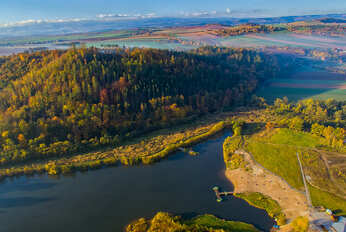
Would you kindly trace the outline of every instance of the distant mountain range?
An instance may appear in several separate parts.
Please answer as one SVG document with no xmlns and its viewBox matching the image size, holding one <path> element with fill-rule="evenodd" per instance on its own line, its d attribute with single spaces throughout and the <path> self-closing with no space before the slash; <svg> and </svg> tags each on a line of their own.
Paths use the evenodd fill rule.
<svg viewBox="0 0 346 232">
<path fill-rule="evenodd" d="M 25 23 L 2 26 L 0 24 L 0 38 L 11 38 L 31 36 L 58 35 L 79 33 L 96 32 L 115 30 L 141 28 L 157 28 L 164 27 L 187 26 L 214 24 L 233 25 L 245 23 L 271 24 L 284 23 L 290 23 L 298 21 L 303 21 L 320 20 L 325 23 L 333 22 L 340 23 L 345 23 L 346 18 L 346 14 L 329 14 L 327 15 L 315 15 L 293 16 L 262 18 L 239 18 L 219 17 L 215 18 L 211 17 L 182 17 L 178 18 L 169 17 L 135 18 L 114 19 L 80 20 L 62 21 L 58 22 L 40 21 L 29 21 Z"/>
</svg>

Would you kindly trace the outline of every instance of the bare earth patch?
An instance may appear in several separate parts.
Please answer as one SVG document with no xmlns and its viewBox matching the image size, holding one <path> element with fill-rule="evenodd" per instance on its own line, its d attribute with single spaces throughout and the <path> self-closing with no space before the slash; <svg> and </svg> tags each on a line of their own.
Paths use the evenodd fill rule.
<svg viewBox="0 0 346 232">
<path fill-rule="evenodd" d="M 296 190 L 291 187 L 281 178 L 273 174 L 254 162 L 250 154 L 243 151 L 238 151 L 239 154 L 244 154 L 244 160 L 248 162 L 247 169 L 251 170 L 246 170 L 242 168 L 237 169 L 233 170 L 226 170 L 225 174 L 228 179 L 234 184 L 234 193 L 251 192 L 259 192 L 270 197 L 278 202 L 282 209 L 289 223 L 294 219 L 299 216 L 308 216 L 309 214 L 308 205 L 304 194 Z M 285 225 L 281 231 L 285 231 Z"/>
</svg>

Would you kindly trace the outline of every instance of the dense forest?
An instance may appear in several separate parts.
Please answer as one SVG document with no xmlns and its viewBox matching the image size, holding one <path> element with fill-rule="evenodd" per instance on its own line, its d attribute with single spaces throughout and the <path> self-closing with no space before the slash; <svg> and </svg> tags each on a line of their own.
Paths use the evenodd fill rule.
<svg viewBox="0 0 346 232">
<path fill-rule="evenodd" d="M 96 147 L 110 144 L 115 145 L 128 138 L 158 128 L 162 128 L 204 114 L 247 104 L 261 79 L 273 77 L 282 71 L 287 71 L 292 63 L 289 57 L 271 56 L 251 50 L 206 47 L 194 50 L 189 53 L 150 49 L 118 49 L 110 53 L 91 48 L 72 49 L 65 51 L 49 51 L 15 55 L 0 60 L 0 80 L 1 84 L 0 99 L 0 143 L 2 150 L 0 157 L 1 164 L 54 156 L 89 150 Z"/>
</svg>

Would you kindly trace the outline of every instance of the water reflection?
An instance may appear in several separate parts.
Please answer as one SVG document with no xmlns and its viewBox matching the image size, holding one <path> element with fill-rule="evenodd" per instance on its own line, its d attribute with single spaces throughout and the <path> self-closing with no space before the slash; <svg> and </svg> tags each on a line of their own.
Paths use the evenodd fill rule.
<svg viewBox="0 0 346 232">
<path fill-rule="evenodd" d="M 17 191 L 21 192 L 31 192 L 38 191 L 40 190 L 53 188 L 58 183 L 33 183 L 27 182 L 29 183 L 18 183 L 14 185 L 10 185 L 6 188 L 0 188 L 0 194 L 3 194 Z"/>
<path fill-rule="evenodd" d="M 0 209 L 4 208 L 23 207 L 27 206 L 31 206 L 45 202 L 52 201 L 53 199 L 54 198 L 35 197 L 17 197 L 13 198 L 0 198 Z"/>
</svg>

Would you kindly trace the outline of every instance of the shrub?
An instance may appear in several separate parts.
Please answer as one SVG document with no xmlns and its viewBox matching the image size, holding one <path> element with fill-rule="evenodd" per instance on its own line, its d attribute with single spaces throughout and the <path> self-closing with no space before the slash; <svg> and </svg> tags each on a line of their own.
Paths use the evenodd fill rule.
<svg viewBox="0 0 346 232">
<path fill-rule="evenodd" d="M 294 220 L 291 225 L 293 230 L 293 231 L 298 232 L 306 232 L 308 231 L 309 223 L 308 218 L 300 216 L 295 219 Z"/>
<path fill-rule="evenodd" d="M 73 172 L 72 171 L 72 166 L 70 165 L 61 165 L 60 168 L 62 174 L 65 174 Z"/>
<path fill-rule="evenodd" d="M 230 159 L 230 158 L 235 151 L 240 147 L 242 140 L 243 139 L 239 136 L 235 137 L 234 136 L 232 137 L 227 137 L 224 142 L 223 145 L 223 150 L 224 160 L 226 164 L 227 164 Z"/>
<path fill-rule="evenodd" d="M 126 232 L 143 232 L 147 231 L 148 227 L 149 227 L 148 222 L 143 218 L 141 218 L 133 222 L 126 227 Z"/>
<path fill-rule="evenodd" d="M 245 166 L 245 161 L 243 155 L 239 154 L 233 154 L 231 157 L 230 162 L 228 162 L 228 168 L 232 169 L 231 170 L 240 168 L 244 168 Z"/>
<path fill-rule="evenodd" d="M 49 176 L 50 175 L 58 175 L 59 173 L 59 171 L 58 166 L 57 168 L 55 164 L 46 164 L 45 168 Z"/>
<path fill-rule="evenodd" d="M 298 117 L 294 117 L 294 118 L 290 120 L 289 124 L 289 128 L 297 131 L 302 131 L 304 128 L 304 120 Z"/>
<path fill-rule="evenodd" d="M 109 166 L 114 165 L 115 165 L 118 160 L 116 158 L 112 157 L 108 158 L 107 158 L 103 160 L 103 162 L 104 164 Z"/>
</svg>

